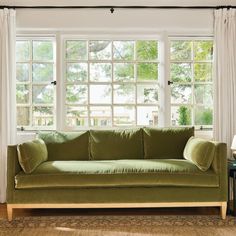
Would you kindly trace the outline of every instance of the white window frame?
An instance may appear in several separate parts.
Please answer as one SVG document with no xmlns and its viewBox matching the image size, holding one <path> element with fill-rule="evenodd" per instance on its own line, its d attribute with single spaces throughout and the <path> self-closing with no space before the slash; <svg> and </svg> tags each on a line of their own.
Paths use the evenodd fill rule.
<svg viewBox="0 0 236 236">
<path fill-rule="evenodd" d="M 64 54 L 65 50 L 65 44 L 66 40 L 85 40 L 90 41 L 88 40 L 120 41 L 124 41 L 151 40 L 158 41 L 158 50 L 159 56 L 163 48 L 164 44 L 162 35 L 148 35 L 150 36 L 138 35 L 133 36 L 131 35 L 114 35 L 110 36 L 102 35 L 91 35 L 87 36 L 83 35 L 71 35 L 61 35 L 61 69 L 62 67 L 61 74 L 61 82 L 64 88 L 66 83 L 65 78 L 66 80 L 66 59 Z M 157 106 L 159 123 L 159 126 L 164 126 L 163 121 L 163 113 L 161 109 L 163 106 L 160 102 L 160 84 L 162 84 L 165 79 L 163 76 L 165 73 L 161 71 L 165 68 L 162 66 L 164 64 L 163 57 L 159 57 L 156 61 L 147 61 L 150 62 L 154 62 L 158 64 L 158 76 L 159 74 L 158 80 L 156 84 L 158 87 L 158 95 L 159 99 L 157 104 L 141 104 L 137 103 L 137 84 L 142 84 L 146 85 L 151 84 L 155 84 L 154 81 L 146 82 L 136 82 L 135 80 L 131 82 L 124 82 L 127 84 L 131 84 L 135 85 L 135 101 L 133 104 L 129 104 L 130 106 L 139 107 L 137 106 L 148 107 L 152 107 Z M 129 126 L 114 126 L 113 115 L 113 111 L 111 118 L 112 126 L 89 126 L 75 127 L 77 128 L 72 127 L 68 127 L 65 122 L 66 118 L 66 100 L 65 87 L 62 92 L 63 102 L 63 106 L 61 103 L 61 107 L 63 107 L 63 120 L 61 130 L 76 130 L 99 129 L 112 129 L 123 128 L 142 127 L 141 125 Z M 90 106 L 108 106 L 112 107 L 113 105 L 118 106 L 124 106 L 127 104 L 113 104 L 113 94 L 111 96 L 112 102 L 111 104 L 90 104 L 88 100 L 88 105 L 80 105 L 88 107 L 88 122 L 90 122 L 90 118 L 89 109 Z M 98 60 L 95 62 L 120 63 L 137 63 L 137 60 L 129 61 L 120 61 L 122 60 L 116 61 L 110 60 Z M 113 70 L 112 73 L 112 82 L 92 82 L 88 81 L 83 84 L 108 84 L 112 86 L 120 82 L 114 82 L 113 77 Z M 137 110 L 135 113 L 135 122 L 137 122 Z M 96 60 L 88 60 L 87 59 L 88 63 L 95 61 Z M 136 73 L 136 70 L 133 72 Z M 88 98 L 89 100 L 89 93 Z M 113 90 L 112 88 L 112 94 Z"/>
<path fill-rule="evenodd" d="M 53 104 L 38 104 L 34 105 L 33 103 L 33 99 L 32 97 L 33 93 L 32 89 L 33 85 L 40 85 L 47 84 L 47 82 L 43 83 L 33 83 L 33 73 L 32 69 L 33 63 L 40 63 L 45 64 L 43 63 L 53 64 L 53 81 L 57 81 L 57 72 L 56 74 L 57 64 L 56 43 L 56 39 L 55 35 L 43 35 L 37 34 L 33 35 L 29 34 L 24 34 L 26 35 L 17 35 L 16 38 L 16 42 L 19 41 L 30 41 L 30 47 L 29 51 L 30 55 L 30 59 L 26 61 L 18 61 L 15 63 L 25 63 L 29 64 L 29 100 L 28 106 L 30 109 L 30 113 L 29 118 L 30 122 L 30 126 L 17 126 L 17 129 L 21 131 L 26 131 L 47 130 L 55 130 L 57 127 L 57 123 L 56 119 L 57 113 L 57 109 L 56 103 L 57 99 L 57 95 L 56 88 L 54 92 Z M 33 60 L 32 54 L 33 55 L 32 49 L 33 41 L 52 41 L 53 45 L 53 53 L 55 56 L 55 58 L 53 58 L 53 62 L 49 61 Z M 43 106 L 48 107 L 52 107 L 53 109 L 54 114 L 53 119 L 53 126 L 34 126 L 32 125 L 33 117 L 33 108 L 34 106 L 38 107 Z M 16 103 L 17 108 L 19 106 L 25 107 L 26 105 L 19 105 Z M 20 82 L 16 82 L 16 84 L 21 84 Z"/>
<path fill-rule="evenodd" d="M 213 36 L 169 36 L 168 39 L 169 50 L 168 61 L 168 80 L 166 81 L 171 81 L 171 72 L 170 67 L 171 63 L 189 63 L 193 65 L 192 70 L 192 76 L 194 76 L 193 72 L 194 63 L 197 63 L 194 59 L 194 52 L 192 51 L 193 58 L 190 59 L 192 60 L 182 60 L 184 61 L 179 60 L 173 61 L 175 60 L 171 60 L 170 49 L 171 41 L 211 41 L 213 42 L 213 46 L 214 48 Z M 191 121 L 195 121 L 194 118 L 195 111 L 194 107 L 199 104 L 194 103 L 194 89 L 195 91 L 194 85 L 201 84 L 203 83 L 199 82 L 196 82 L 191 80 L 191 82 L 187 82 L 186 84 L 190 84 L 191 85 L 192 95 L 192 100 L 191 104 L 183 104 L 189 107 L 191 107 L 192 110 L 191 115 Z M 213 125 L 197 125 L 194 123 L 190 125 L 187 126 L 194 126 L 196 131 L 211 131 L 212 133 Z M 170 84 L 169 95 L 169 110 L 170 110 L 172 105 L 175 106 L 180 106 L 180 104 L 172 103 L 171 102 L 171 86 Z M 202 82 L 205 84 L 212 84 L 213 87 L 214 85 L 213 70 L 212 72 L 212 81 L 206 82 Z M 176 127 L 185 127 L 183 126 L 172 126 L 171 121 L 171 111 L 170 111 L 169 120 L 169 126 Z M 200 63 L 202 62 L 211 63 L 213 66 L 213 62 L 214 58 L 213 57 L 212 61 L 207 60 L 205 61 L 200 61 Z M 180 83 L 176 82 L 176 84 L 185 84 L 184 82 Z M 213 90 L 213 100 L 214 98 L 214 88 Z M 214 105 L 213 107 L 212 105 L 212 109 L 214 109 Z M 213 111 L 213 116 L 214 114 L 214 110 Z"/>
</svg>

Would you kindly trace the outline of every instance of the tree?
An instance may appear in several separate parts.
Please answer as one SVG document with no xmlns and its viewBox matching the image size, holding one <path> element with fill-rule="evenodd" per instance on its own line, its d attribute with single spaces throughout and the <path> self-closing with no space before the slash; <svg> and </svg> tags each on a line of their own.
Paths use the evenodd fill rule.
<svg viewBox="0 0 236 236">
<path fill-rule="evenodd" d="M 191 123 L 190 110 L 185 106 L 180 106 L 178 110 L 179 115 L 178 124 L 181 125 L 190 125 Z"/>
</svg>

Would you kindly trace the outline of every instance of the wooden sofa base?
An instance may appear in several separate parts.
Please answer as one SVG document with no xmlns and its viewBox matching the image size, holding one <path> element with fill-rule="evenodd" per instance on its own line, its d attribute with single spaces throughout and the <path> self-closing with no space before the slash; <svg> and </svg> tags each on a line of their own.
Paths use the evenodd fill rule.
<svg viewBox="0 0 236 236">
<path fill-rule="evenodd" d="M 172 207 L 213 207 L 217 206 L 220 207 L 221 211 L 221 215 L 222 219 L 226 219 L 227 202 L 173 202 L 171 203 L 95 203 L 73 204 L 7 204 L 7 210 L 8 220 L 12 222 L 13 216 L 13 209 L 26 208 L 32 208 L 30 209 L 37 208 L 151 208 Z"/>
</svg>

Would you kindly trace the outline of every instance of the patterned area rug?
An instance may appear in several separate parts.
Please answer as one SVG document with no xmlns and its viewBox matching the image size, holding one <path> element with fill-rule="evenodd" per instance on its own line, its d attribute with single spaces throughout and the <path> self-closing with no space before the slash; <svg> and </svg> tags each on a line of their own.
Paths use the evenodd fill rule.
<svg viewBox="0 0 236 236">
<path fill-rule="evenodd" d="M 219 216 L 160 216 L 153 215 L 147 216 L 134 216 L 130 215 L 126 216 L 106 216 L 66 216 L 18 217 L 11 222 L 9 222 L 5 219 L 0 219 L 0 235 L 9 235 L 7 236 L 16 235 L 32 236 L 51 235 L 66 235 L 97 236 L 142 236 L 163 235 L 167 236 L 172 235 L 195 236 L 193 235 L 222 236 L 236 236 L 236 218 L 234 217 L 228 216 L 226 220 L 222 220 Z"/>
</svg>

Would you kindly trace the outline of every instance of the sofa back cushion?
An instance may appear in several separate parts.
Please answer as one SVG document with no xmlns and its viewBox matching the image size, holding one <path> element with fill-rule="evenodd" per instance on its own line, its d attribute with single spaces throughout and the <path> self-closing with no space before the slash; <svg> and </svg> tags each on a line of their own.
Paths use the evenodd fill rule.
<svg viewBox="0 0 236 236">
<path fill-rule="evenodd" d="M 90 145 L 91 159 L 96 160 L 106 160 L 129 159 L 142 159 L 143 157 L 142 129 L 128 129 L 124 130 L 90 130 Z"/>
<path fill-rule="evenodd" d="M 48 160 L 52 161 L 57 160 L 89 160 L 89 133 L 88 131 L 84 132 L 60 132 L 54 131 L 56 132 L 39 132 L 38 137 L 44 140 L 46 144 L 48 152 Z"/>
<path fill-rule="evenodd" d="M 18 158 L 20 165 L 24 172 L 28 174 L 32 173 L 42 162 L 47 161 L 48 157 L 47 148 L 43 140 L 41 139 L 37 139 L 32 141 L 31 141 L 20 144 L 17 146 Z"/>
<path fill-rule="evenodd" d="M 199 169 L 203 171 L 207 171 L 210 167 L 212 163 L 215 153 L 215 144 L 209 141 L 199 138 L 195 137 L 191 137 L 188 141 L 185 147 L 184 152 L 184 158 L 194 163 Z"/>
<path fill-rule="evenodd" d="M 194 135 L 194 128 L 192 127 L 190 128 L 159 128 L 161 129 L 153 128 L 144 128 L 143 130 L 144 148 L 144 154 L 145 158 L 150 159 L 183 159 L 183 152 L 186 144 L 189 138 Z"/>
</svg>

